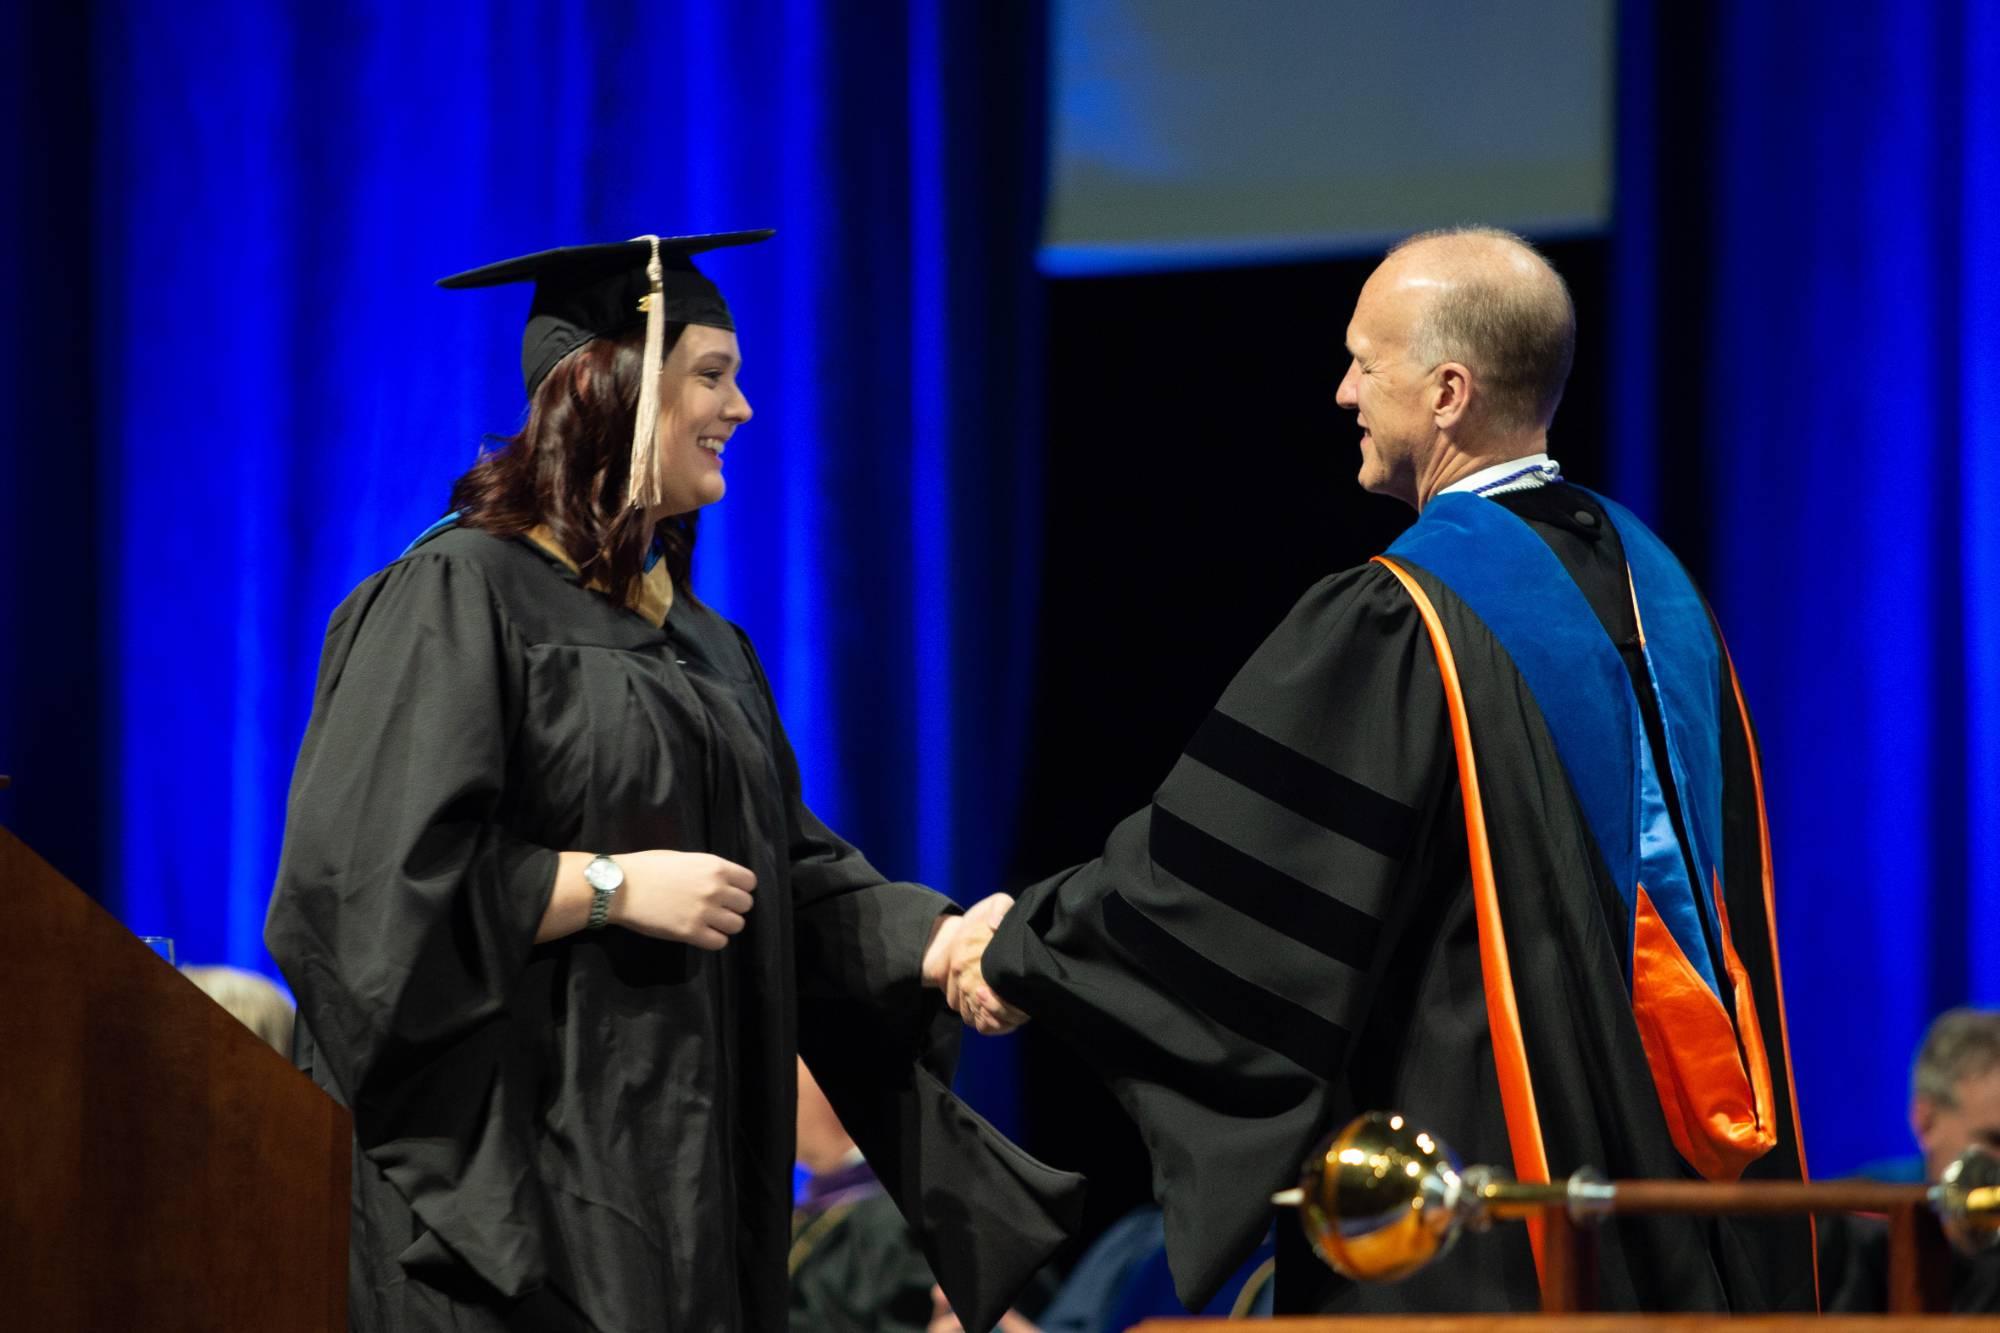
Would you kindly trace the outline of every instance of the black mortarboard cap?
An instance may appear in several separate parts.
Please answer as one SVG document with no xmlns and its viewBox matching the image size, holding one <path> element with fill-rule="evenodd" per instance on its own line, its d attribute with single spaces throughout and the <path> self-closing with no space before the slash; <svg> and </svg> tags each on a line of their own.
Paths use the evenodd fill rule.
<svg viewBox="0 0 2000 1333">
<path fill-rule="evenodd" d="M 522 369 L 529 397 L 563 358 L 597 337 L 615 335 L 643 325 L 646 333 L 639 400 L 634 423 L 628 490 L 629 503 L 643 509 L 659 502 L 655 431 L 659 410 L 659 374 L 664 352 L 664 325 L 669 321 L 735 330 L 729 310 L 718 288 L 697 270 L 691 257 L 703 251 L 758 242 L 775 234 L 769 229 L 675 237 L 643 236 L 625 242 L 558 248 L 470 270 L 439 280 L 439 286 L 456 289 L 501 285 L 533 280 L 535 291 L 523 340 Z"/>
<path fill-rule="evenodd" d="M 696 269 L 691 256 L 709 250 L 758 242 L 773 236 L 771 229 L 674 237 L 642 237 L 623 242 L 557 248 L 488 265 L 440 279 L 437 285 L 454 290 L 534 281 L 535 289 L 521 349 L 524 382 L 530 396 L 560 360 L 595 337 L 616 335 L 643 324 L 648 314 L 644 301 L 651 287 L 647 269 L 657 243 L 660 266 L 663 319 L 734 330 L 729 309 L 717 286 Z"/>
</svg>

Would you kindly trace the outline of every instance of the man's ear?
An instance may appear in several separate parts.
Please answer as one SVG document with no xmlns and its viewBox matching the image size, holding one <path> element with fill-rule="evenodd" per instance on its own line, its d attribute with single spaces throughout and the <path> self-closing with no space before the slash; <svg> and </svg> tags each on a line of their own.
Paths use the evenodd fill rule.
<svg viewBox="0 0 2000 1333">
<path fill-rule="evenodd" d="M 1461 363 L 1443 362 L 1433 371 L 1432 394 L 1434 425 L 1438 430 L 1450 430 L 1461 424 L 1469 410 L 1473 391 L 1472 379 L 1468 368 Z"/>
<path fill-rule="evenodd" d="M 1940 1110 L 1932 1098 L 1924 1094 L 1913 1094 L 1909 1112 L 1909 1121 L 1913 1135 L 1920 1144 L 1924 1144 L 1935 1125 Z"/>
</svg>

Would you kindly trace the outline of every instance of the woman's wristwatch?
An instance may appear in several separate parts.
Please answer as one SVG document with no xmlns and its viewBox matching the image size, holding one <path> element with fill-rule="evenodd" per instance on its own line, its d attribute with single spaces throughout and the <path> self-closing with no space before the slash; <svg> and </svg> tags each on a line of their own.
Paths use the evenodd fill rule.
<svg viewBox="0 0 2000 1333">
<path fill-rule="evenodd" d="M 583 869 L 583 876 L 593 893 L 586 926 L 587 930 L 599 930 L 606 926 L 613 897 L 624 884 L 624 872 L 609 855 L 598 854 Z"/>
</svg>

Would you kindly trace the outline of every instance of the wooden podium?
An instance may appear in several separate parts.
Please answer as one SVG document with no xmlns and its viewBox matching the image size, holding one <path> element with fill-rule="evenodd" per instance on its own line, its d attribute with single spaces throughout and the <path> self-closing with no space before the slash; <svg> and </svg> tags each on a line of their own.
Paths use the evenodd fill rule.
<svg viewBox="0 0 2000 1333">
<path fill-rule="evenodd" d="M 0 1327 L 48 1333 L 104 1333 L 109 1330 L 291 1330 L 338 1333 L 346 1328 L 351 1125 L 348 1113 L 6 830 L 0 827 L 0 1211 Z"/>
</svg>

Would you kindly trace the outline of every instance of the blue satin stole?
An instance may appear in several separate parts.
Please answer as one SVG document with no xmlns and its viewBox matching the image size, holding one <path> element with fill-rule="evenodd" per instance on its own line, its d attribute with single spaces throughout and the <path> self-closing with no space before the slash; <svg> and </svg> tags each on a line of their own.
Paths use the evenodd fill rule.
<svg viewBox="0 0 2000 1333">
<path fill-rule="evenodd" d="M 1692 846 L 1685 857 L 1673 827 L 1631 676 L 1598 616 L 1552 550 L 1527 522 L 1492 500 L 1461 493 L 1438 496 L 1387 553 L 1436 577 L 1488 627 L 1519 671 L 1540 708 L 1589 829 L 1627 909 L 1621 942 L 1628 990 L 1632 983 L 1631 942 L 1640 884 L 1682 952 L 1714 996 L 1722 1002 L 1721 928 L 1708 886 L 1689 883 L 1689 862 L 1720 886 L 1723 776 L 1720 751 L 1721 655 L 1705 606 L 1677 559 L 1633 514 L 1604 497 L 1585 491 L 1604 508 L 1623 545 L 1642 633 L 1647 682 L 1659 701 L 1670 771 Z M 1480 723 L 1471 717 L 1475 746 Z"/>
</svg>

